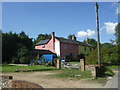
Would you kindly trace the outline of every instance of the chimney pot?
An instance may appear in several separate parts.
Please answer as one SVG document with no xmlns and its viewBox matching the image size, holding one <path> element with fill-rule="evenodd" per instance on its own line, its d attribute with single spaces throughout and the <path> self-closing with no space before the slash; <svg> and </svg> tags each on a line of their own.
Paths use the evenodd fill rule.
<svg viewBox="0 0 120 90">
<path fill-rule="evenodd" d="M 75 35 L 72 35 L 72 40 L 75 40 L 76 42 L 76 38 Z"/>
</svg>

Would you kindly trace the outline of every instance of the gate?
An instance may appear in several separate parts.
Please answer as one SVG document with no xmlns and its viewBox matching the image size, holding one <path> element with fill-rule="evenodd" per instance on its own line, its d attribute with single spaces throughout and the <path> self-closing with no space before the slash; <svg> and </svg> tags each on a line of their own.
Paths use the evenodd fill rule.
<svg viewBox="0 0 120 90">
<path fill-rule="evenodd" d="M 79 71 L 80 67 L 80 64 L 78 64 L 80 63 L 76 64 L 69 62 L 61 62 L 61 68 L 64 69 L 78 69 Z"/>
</svg>

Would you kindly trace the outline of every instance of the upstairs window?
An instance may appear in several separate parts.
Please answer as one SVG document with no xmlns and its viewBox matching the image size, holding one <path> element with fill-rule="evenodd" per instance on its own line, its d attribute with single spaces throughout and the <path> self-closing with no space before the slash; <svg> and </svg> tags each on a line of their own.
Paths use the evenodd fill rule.
<svg viewBox="0 0 120 90">
<path fill-rule="evenodd" d="M 76 49 L 76 46 L 74 44 L 73 49 Z"/>
<path fill-rule="evenodd" d="M 42 45 L 42 48 L 45 48 L 45 45 Z"/>
<path fill-rule="evenodd" d="M 64 46 L 64 49 L 68 48 L 67 47 L 66 43 Z"/>
</svg>

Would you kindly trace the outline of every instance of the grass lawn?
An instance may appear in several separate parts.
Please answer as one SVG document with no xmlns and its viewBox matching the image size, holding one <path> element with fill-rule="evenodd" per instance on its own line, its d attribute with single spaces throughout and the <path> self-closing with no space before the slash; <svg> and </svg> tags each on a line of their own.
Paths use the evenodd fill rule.
<svg viewBox="0 0 120 90">
<path fill-rule="evenodd" d="M 73 70 L 66 69 L 62 70 L 58 70 L 54 71 L 56 73 L 52 75 L 49 76 L 56 78 L 69 78 L 74 80 L 78 80 L 83 79 L 92 78 L 91 73 L 90 71 L 83 71 L 77 70 L 71 69 Z"/>
<path fill-rule="evenodd" d="M 34 65 L 34 66 L 10 66 L 10 65 L 3 65 L 2 67 L 0 67 L 0 70 L 2 70 L 2 72 L 16 72 L 19 71 L 19 69 L 25 69 L 26 70 L 26 72 L 29 72 L 29 71 L 47 71 L 47 70 L 57 70 L 57 68 L 51 66 L 50 67 L 42 66 L 42 65 Z M 1 68 L 3 68 L 1 69 Z"/>
<path fill-rule="evenodd" d="M 76 64 L 80 64 L 80 62 L 76 62 L 73 61 L 69 63 Z"/>
<path fill-rule="evenodd" d="M 112 70 L 118 70 L 118 69 L 120 66 L 120 65 L 113 65 L 109 66 L 105 66 L 108 68 Z"/>
</svg>

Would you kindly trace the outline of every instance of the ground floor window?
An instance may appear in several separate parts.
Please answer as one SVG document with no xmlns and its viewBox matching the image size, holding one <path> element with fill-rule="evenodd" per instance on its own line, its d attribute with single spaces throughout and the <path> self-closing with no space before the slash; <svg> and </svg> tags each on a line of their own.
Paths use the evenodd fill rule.
<svg viewBox="0 0 120 90">
<path fill-rule="evenodd" d="M 86 47 L 84 47 L 85 52 L 86 51 Z"/>
</svg>

